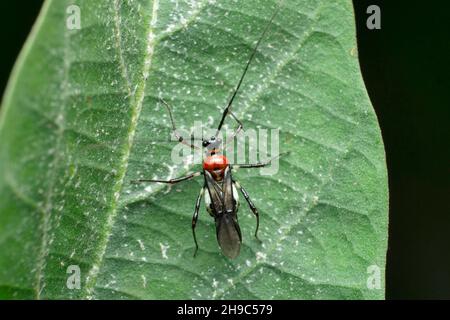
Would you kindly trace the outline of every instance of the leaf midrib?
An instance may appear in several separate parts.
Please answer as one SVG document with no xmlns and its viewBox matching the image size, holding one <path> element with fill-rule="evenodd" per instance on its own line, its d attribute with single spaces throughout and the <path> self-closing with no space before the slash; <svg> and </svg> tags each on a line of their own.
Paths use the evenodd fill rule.
<svg viewBox="0 0 450 320">
<path fill-rule="evenodd" d="M 154 32 L 154 28 L 157 22 L 159 4 L 159 0 L 153 0 L 152 7 L 152 12 L 148 30 L 146 36 L 146 51 L 143 60 L 141 75 L 134 97 L 130 96 L 131 119 L 126 141 L 123 147 L 123 153 L 118 172 L 118 178 L 112 190 L 113 194 L 113 200 L 109 211 L 107 214 L 107 219 L 103 234 L 103 238 L 99 246 L 99 253 L 90 270 L 86 279 L 84 298 L 91 298 L 96 284 L 96 282 L 103 260 L 117 213 L 119 199 L 127 169 L 130 155 L 133 144 L 137 126 L 141 111 L 145 95 L 146 84 L 152 61 L 156 39 Z M 118 52 L 121 60 L 123 75 L 128 86 L 130 84 L 126 78 L 127 73 L 122 54 L 121 43 L 120 39 L 115 39 L 120 49 Z M 115 5 L 113 10 L 116 11 L 118 7 Z M 115 13 L 121 18 L 120 17 L 120 12 Z M 120 29 L 120 25 L 116 26 Z"/>
</svg>

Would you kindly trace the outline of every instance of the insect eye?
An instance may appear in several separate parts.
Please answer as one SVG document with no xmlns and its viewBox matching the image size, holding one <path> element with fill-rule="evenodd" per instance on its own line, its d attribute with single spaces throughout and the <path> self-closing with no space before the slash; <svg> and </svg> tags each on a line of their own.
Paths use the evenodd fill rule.
<svg viewBox="0 0 450 320">
<path fill-rule="evenodd" d="M 209 144 L 209 142 L 205 140 L 204 139 L 202 143 L 203 147 L 207 147 Z"/>
</svg>

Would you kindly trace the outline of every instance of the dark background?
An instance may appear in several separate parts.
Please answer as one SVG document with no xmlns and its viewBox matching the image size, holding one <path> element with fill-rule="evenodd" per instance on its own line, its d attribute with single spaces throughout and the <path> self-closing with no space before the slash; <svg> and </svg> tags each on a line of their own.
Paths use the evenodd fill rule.
<svg viewBox="0 0 450 320">
<path fill-rule="evenodd" d="M 448 14 L 450 8 L 448 2 L 436 0 L 428 1 L 412 1 L 396 0 L 376 1 L 354 0 L 357 24 L 359 56 L 365 82 L 380 123 L 386 150 L 389 177 L 390 199 L 390 211 L 389 244 L 387 268 L 387 298 L 439 298 L 450 299 L 450 80 L 450 22 Z M 378 4 L 381 9 L 382 30 L 371 31 L 366 28 L 366 9 L 371 4 Z"/>
<path fill-rule="evenodd" d="M 450 7 L 447 2 L 435 0 L 426 2 L 399 0 L 374 1 L 354 0 L 357 25 L 359 56 L 365 82 L 380 123 L 386 150 L 389 174 L 390 204 L 389 248 L 388 253 L 386 295 L 387 299 L 433 298 L 450 299 L 450 101 L 450 21 L 448 17 Z M 0 53 L 1 62 L 0 77 L 0 93 L 3 91 L 16 58 L 40 9 L 41 0 L 26 1 L 0 1 L 0 27 L 2 46 Z M 367 6 L 375 4 L 381 7 L 381 30 L 370 30 L 366 28 Z"/>
</svg>

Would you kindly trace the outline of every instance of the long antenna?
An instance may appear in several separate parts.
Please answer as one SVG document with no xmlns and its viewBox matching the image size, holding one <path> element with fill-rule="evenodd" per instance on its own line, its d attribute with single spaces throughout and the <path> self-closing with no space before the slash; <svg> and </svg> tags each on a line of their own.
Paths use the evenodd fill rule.
<svg viewBox="0 0 450 320">
<path fill-rule="evenodd" d="M 275 11 L 272 15 L 263 32 L 257 42 L 246 65 L 239 81 L 234 92 L 229 101 L 226 108 L 224 110 L 221 121 L 220 122 L 218 127 L 216 136 L 217 136 L 223 124 L 233 102 L 240 88 L 244 78 L 252 61 L 263 38 L 264 37 L 277 13 L 278 13 L 281 7 L 279 4 Z"/>
</svg>

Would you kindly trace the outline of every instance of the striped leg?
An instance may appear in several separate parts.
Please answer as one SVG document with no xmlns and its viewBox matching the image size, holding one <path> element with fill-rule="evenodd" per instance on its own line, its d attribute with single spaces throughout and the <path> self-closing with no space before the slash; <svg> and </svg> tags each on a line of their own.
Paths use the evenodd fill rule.
<svg viewBox="0 0 450 320">
<path fill-rule="evenodd" d="M 234 181 L 235 186 L 239 189 L 246 200 L 252 212 L 256 217 L 257 224 L 256 222 L 256 224 L 255 237 L 259 240 L 258 236 L 257 235 L 259 228 L 259 213 L 255 205 L 254 205 L 247 192 L 239 183 L 239 182 L 234 180 L 233 183 Z"/>
<path fill-rule="evenodd" d="M 152 182 L 165 183 L 169 184 L 173 184 L 187 180 L 201 175 L 203 173 L 201 172 L 195 172 L 191 174 L 186 176 L 172 179 L 168 180 L 141 179 L 136 180 L 132 180 L 131 183 L 135 183 Z"/>
<path fill-rule="evenodd" d="M 277 156 L 274 157 L 265 162 L 259 162 L 255 164 L 240 164 L 232 165 L 233 170 L 234 169 L 245 168 L 259 168 L 264 167 L 268 165 L 275 159 L 288 154 L 291 152 L 284 152 L 286 153 L 282 153 Z"/>
<path fill-rule="evenodd" d="M 195 247 L 194 257 L 196 256 L 198 249 L 198 245 L 195 232 L 196 222 L 197 224 L 198 215 L 200 207 L 201 200 L 204 193 L 205 187 L 202 187 L 198 196 L 197 199 L 193 216 L 192 221 L 192 228 L 193 236 L 196 248 Z"/>
<path fill-rule="evenodd" d="M 164 105 L 167 109 L 169 113 L 170 120 L 172 125 L 172 131 L 175 136 L 179 142 L 184 144 L 192 148 L 193 149 L 200 149 L 200 148 L 184 140 L 184 139 L 178 132 L 175 123 L 172 113 L 170 105 L 164 100 L 161 97 L 160 100 Z"/>
</svg>

